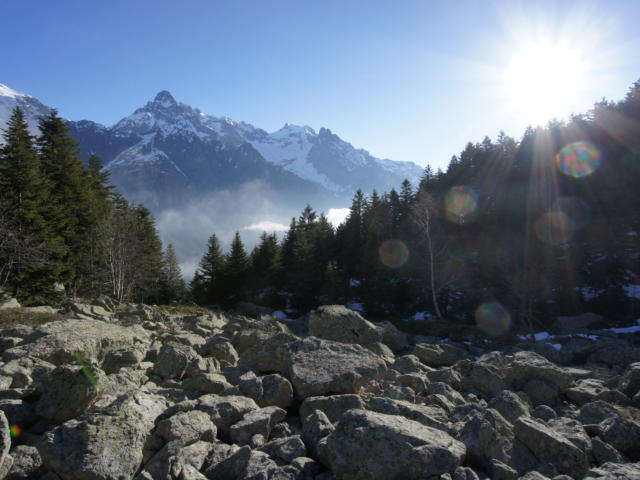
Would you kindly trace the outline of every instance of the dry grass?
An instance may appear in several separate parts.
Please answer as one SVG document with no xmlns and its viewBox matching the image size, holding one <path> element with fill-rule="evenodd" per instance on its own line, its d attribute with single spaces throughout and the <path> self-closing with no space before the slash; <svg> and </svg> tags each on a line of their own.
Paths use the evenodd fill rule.
<svg viewBox="0 0 640 480">
<path fill-rule="evenodd" d="M 64 320 L 67 316 L 57 313 L 43 313 L 27 312 L 20 309 L 9 309 L 5 310 L 0 310 L 0 329 L 12 327 L 13 325 L 20 324 L 36 327 L 49 322 Z"/>
</svg>

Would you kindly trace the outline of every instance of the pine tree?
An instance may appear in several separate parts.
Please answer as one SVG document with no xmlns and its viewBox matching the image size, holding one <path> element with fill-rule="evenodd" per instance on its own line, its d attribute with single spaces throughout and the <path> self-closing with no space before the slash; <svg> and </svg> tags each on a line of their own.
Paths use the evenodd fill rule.
<svg viewBox="0 0 640 480">
<path fill-rule="evenodd" d="M 260 295 L 267 293 L 266 290 L 275 290 L 281 271 L 281 261 L 280 248 L 275 234 L 267 234 L 267 232 L 263 232 L 260 238 L 260 242 L 253 250 L 251 256 L 251 263 L 252 269 L 251 280 L 251 289 L 253 293 Z"/>
<path fill-rule="evenodd" d="M 184 300 L 185 296 L 185 285 L 173 243 L 169 243 L 164 253 L 163 272 L 163 284 L 162 286 L 163 294 L 162 294 L 164 303 L 170 303 L 179 300 Z"/>
<path fill-rule="evenodd" d="M 4 212 L 5 228 L 10 228 L 15 249 L 4 251 L 5 258 L 0 259 L 5 279 L 9 279 L 9 271 L 11 271 L 11 287 L 15 295 L 26 298 L 34 294 L 50 292 L 58 272 L 44 259 L 56 245 L 55 238 L 51 233 L 44 215 L 47 198 L 38 158 L 21 109 L 16 108 L 10 117 L 4 137 L 5 144 L 0 150 L 0 203 Z"/>
<path fill-rule="evenodd" d="M 250 266 L 249 259 L 239 233 L 240 232 L 236 232 L 232 241 L 229 253 L 226 256 L 222 274 L 224 298 L 221 299 L 221 303 L 228 306 L 247 299 L 248 293 L 247 282 L 250 271 Z"/>
<path fill-rule="evenodd" d="M 217 236 L 213 233 L 208 240 L 207 251 L 200 261 L 198 268 L 191 283 L 192 294 L 196 302 L 202 305 L 214 305 L 221 302 L 220 290 L 222 286 L 221 279 L 224 263 L 224 259 Z"/>
<path fill-rule="evenodd" d="M 77 153 L 77 145 L 70 135 L 66 123 L 54 111 L 39 121 L 41 134 L 38 139 L 42 169 L 48 184 L 49 200 L 47 216 L 53 231 L 63 240 L 65 246 L 57 251 L 56 259 L 60 267 L 59 280 L 76 291 L 90 269 L 91 233 L 96 226 L 99 217 L 89 178 Z"/>
</svg>

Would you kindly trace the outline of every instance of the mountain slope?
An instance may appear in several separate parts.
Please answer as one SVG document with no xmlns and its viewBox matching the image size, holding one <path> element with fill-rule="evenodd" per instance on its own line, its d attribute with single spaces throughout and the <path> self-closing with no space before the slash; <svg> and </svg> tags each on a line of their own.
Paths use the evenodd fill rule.
<svg viewBox="0 0 640 480">
<path fill-rule="evenodd" d="M 28 95 L 18 92 L 0 83 L 0 130 L 4 129 L 12 113 L 16 106 L 20 107 L 25 114 L 25 118 L 29 127 L 30 132 L 35 136 L 38 132 L 38 121 L 40 117 L 48 114 L 52 109 L 43 104 L 37 99 Z M 0 134 L 0 145 L 4 140 Z"/>
</svg>

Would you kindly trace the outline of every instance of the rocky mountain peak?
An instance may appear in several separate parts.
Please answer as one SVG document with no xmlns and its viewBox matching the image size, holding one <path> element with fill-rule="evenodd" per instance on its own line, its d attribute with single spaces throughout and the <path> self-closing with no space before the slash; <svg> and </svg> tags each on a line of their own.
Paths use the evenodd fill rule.
<svg viewBox="0 0 640 480">
<path fill-rule="evenodd" d="M 154 104 L 159 105 L 165 107 L 172 107 L 177 106 L 177 102 L 170 92 L 166 90 L 161 90 L 156 96 L 153 101 Z"/>
</svg>

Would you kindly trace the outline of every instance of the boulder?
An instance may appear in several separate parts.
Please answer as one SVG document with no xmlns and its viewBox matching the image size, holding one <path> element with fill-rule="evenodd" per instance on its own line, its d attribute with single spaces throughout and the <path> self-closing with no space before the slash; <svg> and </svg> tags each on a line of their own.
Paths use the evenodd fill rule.
<svg viewBox="0 0 640 480">
<path fill-rule="evenodd" d="M 460 441 L 465 445 L 467 450 L 466 463 L 473 466 L 485 469 L 490 469 L 492 458 L 508 465 L 510 460 L 514 435 L 512 427 L 498 412 L 492 409 L 487 409 L 483 411 L 474 410 L 465 418 L 464 423 L 456 437 Z"/>
<path fill-rule="evenodd" d="M 213 446 L 212 442 L 202 441 L 197 441 L 185 446 L 181 441 L 172 441 L 163 446 L 145 465 L 143 472 L 135 478 L 138 480 L 140 477 L 153 479 L 184 480 L 188 479 L 201 480 L 206 477 L 200 475 L 199 471 L 202 467 Z"/>
<path fill-rule="evenodd" d="M 106 375 L 99 368 L 88 365 L 80 366 L 67 364 L 56 367 L 37 387 L 43 393 L 35 407 L 35 413 L 40 416 L 55 423 L 62 423 L 78 416 L 87 411 L 97 400 L 106 386 Z"/>
<path fill-rule="evenodd" d="M 282 332 L 278 332 L 258 341 L 250 347 L 246 348 L 240 356 L 238 363 L 239 366 L 251 369 L 257 372 L 276 372 L 281 373 L 285 372 L 287 367 L 284 353 L 283 346 L 299 340 L 296 336 L 290 333 Z"/>
<path fill-rule="evenodd" d="M 302 340 L 282 346 L 287 369 L 285 374 L 293 385 L 295 394 L 300 400 L 312 396 L 341 393 L 355 393 L 366 381 L 381 377 L 386 370 L 386 364 L 383 360 L 360 345 L 347 344 L 319 339 L 314 337 L 310 337 Z"/>
<path fill-rule="evenodd" d="M 224 376 L 216 373 L 199 373 L 194 376 L 188 377 L 182 381 L 181 386 L 184 390 L 192 392 L 199 392 L 202 394 L 217 394 L 231 387 Z"/>
<path fill-rule="evenodd" d="M 582 314 L 573 316 L 561 316 L 557 317 L 556 324 L 558 331 L 562 334 L 573 334 L 581 330 L 590 328 L 592 326 L 603 320 L 603 317 L 597 314 L 588 312 Z"/>
<path fill-rule="evenodd" d="M 262 446 L 259 450 L 264 452 L 274 458 L 276 458 L 286 463 L 291 463 L 296 458 L 306 456 L 306 448 L 304 443 L 299 435 L 294 435 L 292 436 L 276 439 L 269 442 Z"/>
<path fill-rule="evenodd" d="M 625 454 L 634 461 L 640 460 L 640 425 L 630 420 L 625 419 L 618 416 L 614 416 L 606 419 L 600 423 L 600 437 L 605 441 L 621 452 Z"/>
<path fill-rule="evenodd" d="M 186 412 L 181 412 L 166 419 L 159 422 L 155 430 L 155 435 L 162 439 L 165 443 L 172 442 L 178 442 L 183 446 L 189 445 L 199 440 L 213 442 L 216 436 L 217 430 L 208 413 L 198 410 L 194 410 Z"/>
<path fill-rule="evenodd" d="M 432 476 L 453 472 L 461 463 L 465 454 L 465 446 L 446 433 L 396 415 L 388 415 L 360 410 L 350 410 L 344 414 L 338 423 L 336 430 L 318 444 L 320 460 L 329 466 L 336 478 L 345 479 L 417 480 Z"/>
<path fill-rule="evenodd" d="M 5 351 L 3 355 L 6 360 L 21 358 L 28 355 L 37 358 L 45 360 L 56 365 L 67 363 L 74 363 L 79 355 L 87 361 L 101 362 L 108 352 L 122 348 L 131 348 L 137 344 L 146 344 L 150 341 L 147 332 L 139 326 L 123 327 L 115 324 L 93 319 L 84 320 L 76 319 L 68 319 L 45 324 L 34 330 L 25 340 L 24 344 Z"/>
<path fill-rule="evenodd" d="M 139 344 L 133 347 L 121 348 L 112 350 L 106 353 L 104 361 L 102 363 L 102 369 L 106 374 L 117 373 L 122 368 L 132 368 L 137 366 L 144 360 L 146 353 L 146 348 Z"/>
<path fill-rule="evenodd" d="M 0 300 L 0 310 L 18 309 L 22 307 L 21 306 L 17 299 L 12 297 L 1 299 Z"/>
<path fill-rule="evenodd" d="M 342 305 L 326 305 L 313 310 L 309 314 L 308 325 L 309 335 L 338 342 L 345 343 L 365 345 L 381 341 L 383 336 L 381 331 L 373 324 L 362 317 L 359 313 L 348 308 Z"/>
<path fill-rule="evenodd" d="M 570 387 L 574 380 L 574 377 L 571 371 L 562 368 L 552 363 L 543 357 L 533 352 L 521 351 L 514 354 L 505 368 L 506 379 L 511 382 L 513 386 L 519 389 L 525 385 L 530 381 L 535 379 L 545 381 L 551 385 L 557 387 L 558 391 L 563 391 Z"/>
<path fill-rule="evenodd" d="M 43 463 L 48 470 L 52 470 L 65 480 L 100 480 L 132 478 L 140 466 L 143 458 L 143 448 L 156 419 L 168 407 L 164 397 L 138 392 L 134 392 L 123 396 L 111 405 L 103 409 L 98 409 L 71 420 L 45 433 L 38 447 Z"/>
<path fill-rule="evenodd" d="M 608 462 L 621 463 L 625 462 L 624 456 L 612 446 L 602 440 L 598 437 L 594 437 L 592 441 L 591 451 L 595 460 L 598 465 L 602 465 Z"/>
<path fill-rule="evenodd" d="M 461 374 L 460 384 L 461 390 L 477 394 L 484 398 L 489 399 L 507 389 L 507 383 L 499 369 L 491 365 L 481 362 L 473 362 L 467 361 L 455 366 Z"/>
<path fill-rule="evenodd" d="M 213 336 L 206 341 L 204 345 L 199 346 L 197 350 L 200 355 L 204 357 L 212 357 L 218 360 L 222 367 L 235 366 L 238 362 L 239 357 L 237 352 L 231 343 L 224 336 Z"/>
<path fill-rule="evenodd" d="M 627 367 L 620 379 L 618 385 L 619 390 L 630 398 L 631 398 L 640 391 L 640 363 L 633 363 Z"/>
<path fill-rule="evenodd" d="M 596 468 L 589 470 L 583 480 L 636 480 L 640 479 L 640 463 L 627 463 L 625 464 L 608 462 Z"/>
<path fill-rule="evenodd" d="M 377 329 L 381 332 L 382 336 L 381 341 L 390 348 L 394 354 L 403 350 L 407 347 L 407 334 L 398 329 L 394 324 L 388 321 L 383 321 L 376 324 Z"/>
<path fill-rule="evenodd" d="M 174 342 L 168 342 L 162 346 L 159 353 L 154 366 L 154 373 L 159 376 L 165 379 L 179 379 L 194 373 L 198 370 L 205 368 L 202 359 L 192 347 L 182 344 Z"/>
<path fill-rule="evenodd" d="M 6 465 L 12 463 L 13 459 L 9 455 L 9 451 L 11 447 L 11 442 L 10 429 L 9 424 L 6 417 L 4 413 L 0 411 L 0 469 L 6 468 Z"/>
<path fill-rule="evenodd" d="M 234 443 L 245 444 L 251 444 L 255 447 L 266 443 L 269 439 L 271 431 L 274 425 L 283 420 L 286 416 L 286 411 L 276 407 L 266 407 L 257 410 L 253 410 L 245 414 L 241 420 L 230 427 L 230 438 Z"/>
<path fill-rule="evenodd" d="M 406 401 L 380 397 L 375 397 L 369 401 L 368 407 L 371 411 L 391 415 L 399 415 L 403 417 L 433 428 L 447 432 L 448 430 L 448 420 L 444 410 L 438 407 L 416 404 Z"/>
<path fill-rule="evenodd" d="M 305 419 L 316 410 L 322 411 L 327 417 L 331 423 L 336 423 L 346 411 L 353 409 L 365 409 L 365 405 L 362 399 L 359 395 L 351 394 L 345 394 L 341 395 L 334 395 L 326 397 L 322 396 L 315 396 L 306 398 L 302 403 L 299 410 L 300 418 Z"/>
<path fill-rule="evenodd" d="M 302 438 L 310 455 L 317 458 L 317 446 L 320 441 L 334 431 L 335 429 L 333 425 L 325 413 L 319 410 L 316 410 L 304 418 L 303 419 Z"/>
<path fill-rule="evenodd" d="M 561 473 L 569 475 L 575 479 L 581 479 L 587 471 L 589 465 L 587 455 L 567 439 L 542 423 L 531 418 L 522 416 L 514 424 L 514 431 L 516 438 L 522 442 L 536 457 L 541 463 L 550 463 Z"/>
<path fill-rule="evenodd" d="M 240 396 L 231 396 L 205 395 L 198 398 L 193 408 L 206 412 L 218 429 L 220 437 L 224 440 L 229 439 L 230 426 L 241 420 L 246 413 L 256 410 L 260 407 L 256 404 L 252 399 Z"/>
<path fill-rule="evenodd" d="M 45 473 L 42 467 L 42 460 L 36 447 L 24 445 L 19 445 L 10 452 L 13 459 L 13 463 L 9 472 L 5 479 L 6 480 L 25 480 L 41 478 Z"/>
<path fill-rule="evenodd" d="M 518 418 L 523 415 L 527 416 L 530 415 L 530 410 L 528 405 L 515 393 L 509 390 L 503 390 L 489 402 L 488 406 L 497 411 L 507 420 L 512 423 Z"/>
<path fill-rule="evenodd" d="M 461 360 L 468 358 L 469 354 L 464 348 L 450 343 L 436 344 L 419 343 L 415 345 L 412 353 L 428 366 L 433 367 L 437 367 L 450 366 Z"/>
<path fill-rule="evenodd" d="M 614 417 L 618 415 L 617 410 L 610 403 L 599 400 L 597 401 L 591 402 L 584 405 L 579 409 L 578 420 L 584 424 L 598 424 L 610 417 Z"/>
</svg>

